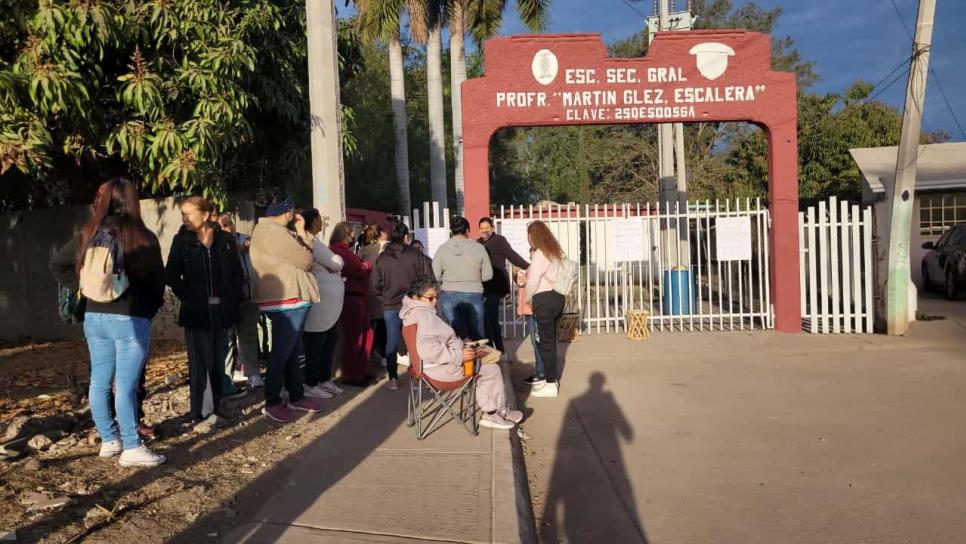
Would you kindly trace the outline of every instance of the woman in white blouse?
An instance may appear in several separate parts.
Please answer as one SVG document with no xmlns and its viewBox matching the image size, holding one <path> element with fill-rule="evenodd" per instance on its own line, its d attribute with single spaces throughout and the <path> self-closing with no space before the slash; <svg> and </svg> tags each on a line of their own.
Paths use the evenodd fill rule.
<svg viewBox="0 0 966 544">
<path fill-rule="evenodd" d="M 344 260 L 329 249 L 318 235 L 322 229 L 322 222 L 319 211 L 313 208 L 302 211 L 307 231 L 316 236 L 312 247 L 314 262 L 312 271 L 319 285 L 320 301 L 314 304 L 308 314 L 303 333 L 303 346 L 305 357 L 305 395 L 314 398 L 327 399 L 344 392 L 333 383 L 331 366 L 338 336 L 336 325 L 342 311 L 345 285 L 340 273 L 344 265 Z"/>
</svg>

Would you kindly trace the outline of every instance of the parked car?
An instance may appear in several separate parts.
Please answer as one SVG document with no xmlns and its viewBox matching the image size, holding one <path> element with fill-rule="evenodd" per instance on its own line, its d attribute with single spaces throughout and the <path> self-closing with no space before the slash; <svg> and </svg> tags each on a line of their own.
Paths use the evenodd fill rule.
<svg viewBox="0 0 966 544">
<path fill-rule="evenodd" d="M 922 276 L 924 287 L 928 290 L 934 287 L 942 286 L 946 295 L 950 300 L 961 300 L 966 299 L 966 225 L 956 225 L 943 234 L 937 242 L 928 241 L 922 244 L 922 248 L 930 251 L 924 256 L 922 264 Z"/>
</svg>

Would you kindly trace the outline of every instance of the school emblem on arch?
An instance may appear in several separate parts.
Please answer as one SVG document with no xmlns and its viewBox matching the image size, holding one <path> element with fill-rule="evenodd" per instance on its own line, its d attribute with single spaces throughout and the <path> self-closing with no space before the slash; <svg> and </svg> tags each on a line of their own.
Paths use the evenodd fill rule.
<svg viewBox="0 0 966 544">
<path fill-rule="evenodd" d="M 554 81 L 558 72 L 558 61 L 556 55 L 548 49 L 542 49 L 535 54 L 532 63 L 532 72 L 537 82 L 543 85 L 548 85 Z"/>
<path fill-rule="evenodd" d="M 735 51 L 727 45 L 715 42 L 706 42 L 694 46 L 688 52 L 696 57 L 696 64 L 699 71 L 704 77 L 710 80 L 714 80 L 723 75 L 727 69 L 728 65 L 728 57 L 735 55 Z"/>
</svg>

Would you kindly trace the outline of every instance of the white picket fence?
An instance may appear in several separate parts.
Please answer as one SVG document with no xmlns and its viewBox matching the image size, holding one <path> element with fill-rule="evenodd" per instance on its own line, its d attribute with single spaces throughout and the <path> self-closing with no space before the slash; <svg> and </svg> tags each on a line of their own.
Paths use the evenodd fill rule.
<svg viewBox="0 0 966 544">
<path fill-rule="evenodd" d="M 660 209 L 651 205 L 555 205 L 547 207 L 521 206 L 500 208 L 494 219 L 499 232 L 509 220 L 544 220 L 552 229 L 569 255 L 581 264 L 578 290 L 571 304 L 578 315 L 583 333 L 625 332 L 628 311 L 648 310 L 650 330 L 681 331 L 770 329 L 774 327 L 771 299 L 769 244 L 770 220 L 767 209 L 758 200 L 744 200 L 689 203 L 687 209 Z M 871 207 L 862 207 L 832 198 L 799 213 L 801 310 L 803 331 L 814 333 L 873 333 L 873 283 L 873 224 Z M 718 261 L 715 255 L 716 221 L 723 217 L 746 217 L 751 224 L 753 249 L 750 261 Z M 690 312 L 667 312 L 663 274 L 673 263 L 679 266 L 683 262 L 694 278 Z M 436 203 L 426 203 L 403 220 L 422 237 L 444 234 L 449 225 L 449 210 Z M 643 221 L 643 238 L 634 242 L 643 245 L 644 258 L 630 263 L 614 258 L 613 229 L 625 228 L 628 220 Z M 510 296 L 500 316 L 506 337 L 523 335 L 523 321 L 516 315 L 515 298 Z M 682 225 L 684 236 L 669 236 L 665 223 Z"/>
<path fill-rule="evenodd" d="M 832 198 L 799 213 L 800 264 L 801 300 L 803 330 L 813 333 L 872 333 L 874 312 L 873 299 L 873 224 L 871 207 L 862 207 Z"/>
</svg>

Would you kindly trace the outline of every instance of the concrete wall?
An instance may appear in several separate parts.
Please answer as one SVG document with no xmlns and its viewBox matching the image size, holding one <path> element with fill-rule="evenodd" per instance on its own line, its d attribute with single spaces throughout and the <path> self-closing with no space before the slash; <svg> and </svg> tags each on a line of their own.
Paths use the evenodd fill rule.
<svg viewBox="0 0 966 544">
<path fill-rule="evenodd" d="M 66 325 L 60 320 L 57 309 L 57 284 L 48 269 L 49 257 L 79 229 L 88 218 L 89 206 L 69 206 L 50 209 L 14 213 L 0 216 L 0 340 L 5 341 L 72 339 L 82 339 L 81 326 Z M 180 212 L 174 200 L 169 198 L 162 200 L 141 200 L 141 213 L 146 225 L 159 236 L 163 258 L 167 258 L 173 237 L 181 226 Z M 165 305 L 153 323 L 153 335 L 158 338 L 182 338 L 182 332 L 175 322 L 177 314 L 177 302 L 168 291 Z M 228 206 L 235 216 L 239 232 L 250 233 L 254 225 L 255 215 L 253 205 L 245 200 Z"/>
</svg>

